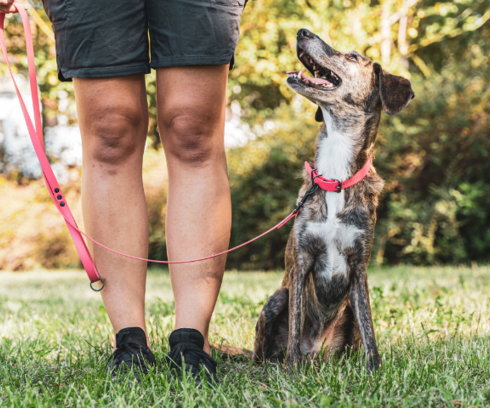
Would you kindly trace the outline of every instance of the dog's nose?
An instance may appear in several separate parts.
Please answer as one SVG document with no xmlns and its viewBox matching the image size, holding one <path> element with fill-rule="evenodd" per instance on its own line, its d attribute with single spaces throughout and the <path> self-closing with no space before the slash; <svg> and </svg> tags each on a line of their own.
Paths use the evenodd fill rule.
<svg viewBox="0 0 490 408">
<path fill-rule="evenodd" d="M 315 36 L 313 33 L 308 30 L 303 28 L 298 31 L 297 37 L 298 39 L 307 38 L 314 38 Z"/>
</svg>

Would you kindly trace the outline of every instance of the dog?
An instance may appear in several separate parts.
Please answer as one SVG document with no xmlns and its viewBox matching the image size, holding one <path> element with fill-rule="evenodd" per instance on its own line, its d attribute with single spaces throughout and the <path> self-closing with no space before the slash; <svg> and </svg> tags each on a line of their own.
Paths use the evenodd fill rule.
<svg viewBox="0 0 490 408">
<path fill-rule="evenodd" d="M 401 112 L 415 95 L 408 80 L 383 71 L 381 66 L 356 52 L 343 53 L 335 50 L 310 31 L 302 28 L 297 34 L 296 51 L 299 59 L 314 78 L 306 77 L 299 71 L 288 73 L 287 85 L 295 92 L 319 106 L 315 116 L 323 125 L 317 138 L 315 162 L 318 173 L 328 179 L 345 181 L 365 167 L 367 174 L 361 181 L 343 190 L 339 181 L 337 191 L 317 190 L 307 199 L 297 215 L 286 246 L 285 265 L 286 269 L 281 287 L 266 302 L 257 322 L 253 357 L 256 362 L 269 361 L 284 361 L 289 368 L 293 369 L 310 358 L 320 355 L 326 357 L 357 349 L 363 344 L 369 372 L 377 371 L 381 363 L 375 336 L 368 291 L 367 272 L 373 240 L 378 202 L 384 183 L 371 164 L 376 136 L 382 110 L 391 115 Z M 312 173 L 305 171 L 303 185 L 299 193 L 298 204 L 312 185 Z"/>
</svg>

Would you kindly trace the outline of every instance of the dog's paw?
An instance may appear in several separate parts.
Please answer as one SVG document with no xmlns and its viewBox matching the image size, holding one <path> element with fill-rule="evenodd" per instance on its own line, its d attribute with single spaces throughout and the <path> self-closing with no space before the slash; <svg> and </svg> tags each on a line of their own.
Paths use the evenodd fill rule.
<svg viewBox="0 0 490 408">
<path fill-rule="evenodd" d="M 295 353 L 286 356 L 285 364 L 285 368 L 289 376 L 292 380 L 297 379 L 303 368 L 307 362 L 306 357 L 300 353 Z"/>
<path fill-rule="evenodd" d="M 382 372 L 382 368 L 381 359 L 375 359 L 373 358 L 372 360 L 368 360 L 367 369 L 368 373 L 372 375 L 380 375 Z"/>
</svg>

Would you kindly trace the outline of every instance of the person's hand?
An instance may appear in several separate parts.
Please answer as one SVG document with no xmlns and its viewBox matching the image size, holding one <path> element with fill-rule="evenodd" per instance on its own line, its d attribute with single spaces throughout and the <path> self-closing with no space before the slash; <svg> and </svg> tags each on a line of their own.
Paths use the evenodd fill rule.
<svg viewBox="0 0 490 408">
<path fill-rule="evenodd" d="M 0 0 L 0 13 L 12 13 L 17 12 L 17 10 L 14 6 L 13 3 L 14 5 L 15 0 Z"/>
</svg>

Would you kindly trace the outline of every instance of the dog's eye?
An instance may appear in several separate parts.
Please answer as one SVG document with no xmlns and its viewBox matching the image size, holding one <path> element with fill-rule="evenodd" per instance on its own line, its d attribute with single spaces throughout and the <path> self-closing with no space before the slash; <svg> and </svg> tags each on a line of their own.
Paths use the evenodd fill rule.
<svg viewBox="0 0 490 408">
<path fill-rule="evenodd" d="M 347 55 L 347 59 L 351 61 L 356 62 L 358 61 L 358 58 L 356 54 L 349 54 L 351 55 Z"/>
</svg>

